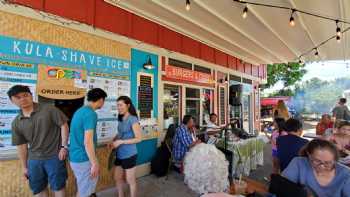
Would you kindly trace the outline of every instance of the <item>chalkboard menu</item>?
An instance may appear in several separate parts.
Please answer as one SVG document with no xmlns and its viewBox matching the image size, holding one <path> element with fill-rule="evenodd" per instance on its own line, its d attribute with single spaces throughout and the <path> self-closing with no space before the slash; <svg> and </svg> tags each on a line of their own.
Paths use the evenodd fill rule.
<svg viewBox="0 0 350 197">
<path fill-rule="evenodd" d="M 219 92 L 219 96 L 220 104 L 219 109 L 220 107 L 220 124 L 224 124 L 226 123 L 225 118 L 226 118 L 225 115 L 225 88 L 221 87 L 220 86 Z"/>
<path fill-rule="evenodd" d="M 152 80 L 152 76 L 140 75 L 140 84 L 138 88 L 138 108 L 140 112 L 140 119 L 149 118 L 151 118 L 151 114 L 153 107 L 153 95 Z"/>
</svg>

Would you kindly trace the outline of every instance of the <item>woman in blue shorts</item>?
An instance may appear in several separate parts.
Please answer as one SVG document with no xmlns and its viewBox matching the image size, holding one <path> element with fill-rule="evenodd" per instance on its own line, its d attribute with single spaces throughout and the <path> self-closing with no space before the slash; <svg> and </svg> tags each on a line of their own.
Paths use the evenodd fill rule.
<svg viewBox="0 0 350 197">
<path fill-rule="evenodd" d="M 122 96 L 117 99 L 118 117 L 118 133 L 112 145 L 116 150 L 116 155 L 114 175 L 118 191 L 118 196 L 123 197 L 125 196 L 123 188 L 125 181 L 127 182 L 130 188 L 130 197 L 136 197 L 136 193 L 137 189 L 136 180 L 135 169 L 137 157 L 137 151 L 136 144 L 141 141 L 141 128 L 138 119 L 137 115 L 136 110 L 130 98 L 126 96 Z"/>
</svg>

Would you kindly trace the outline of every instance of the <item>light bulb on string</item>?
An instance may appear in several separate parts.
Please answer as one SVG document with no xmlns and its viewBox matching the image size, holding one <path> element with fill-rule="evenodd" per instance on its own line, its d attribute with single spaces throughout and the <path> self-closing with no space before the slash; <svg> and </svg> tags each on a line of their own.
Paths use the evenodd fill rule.
<svg viewBox="0 0 350 197">
<path fill-rule="evenodd" d="M 341 31 L 340 27 L 337 27 L 336 33 L 337 31 L 336 35 L 340 37 L 341 35 Z"/>
<path fill-rule="evenodd" d="M 317 58 L 319 57 L 319 53 L 316 47 L 315 49 L 315 54 L 314 54 L 316 59 Z"/>
<path fill-rule="evenodd" d="M 245 8 L 243 10 L 242 16 L 244 19 L 247 18 L 248 11 L 248 7 L 246 5 Z"/>
<path fill-rule="evenodd" d="M 293 8 L 289 22 L 290 26 L 294 27 L 295 25 L 295 21 L 293 15 L 295 11 Z"/>
<path fill-rule="evenodd" d="M 336 36 L 336 39 L 339 44 L 341 41 L 341 40 L 340 36 Z"/>
<path fill-rule="evenodd" d="M 303 55 L 300 55 L 299 58 L 299 64 L 301 64 L 301 65 L 305 63 L 303 57 Z"/>
<path fill-rule="evenodd" d="M 189 11 L 190 9 L 190 0 L 186 0 L 186 10 Z"/>
<path fill-rule="evenodd" d="M 290 24 L 289 22 L 290 26 L 294 27 L 295 25 L 294 17 L 292 15 L 290 18 Z"/>
<path fill-rule="evenodd" d="M 341 35 L 341 28 L 339 26 L 339 22 L 337 19 L 336 24 L 336 35 L 340 37 Z"/>
</svg>

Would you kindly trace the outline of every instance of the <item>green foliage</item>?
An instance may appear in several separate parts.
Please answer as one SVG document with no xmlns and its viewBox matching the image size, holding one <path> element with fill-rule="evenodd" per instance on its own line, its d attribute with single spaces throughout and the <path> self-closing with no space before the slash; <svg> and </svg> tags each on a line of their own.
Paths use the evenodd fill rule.
<svg viewBox="0 0 350 197">
<path fill-rule="evenodd" d="M 267 84 L 263 87 L 265 88 L 269 88 L 273 86 L 278 82 L 281 81 L 283 82 L 285 87 L 289 87 L 294 85 L 296 82 L 300 81 L 305 74 L 306 74 L 306 70 L 304 69 L 305 65 L 304 64 L 294 63 L 289 63 L 287 64 L 283 63 L 281 64 L 272 64 L 267 66 Z"/>
<path fill-rule="evenodd" d="M 345 90 L 350 89 L 350 78 L 341 78 L 331 81 L 324 81 L 318 78 L 313 78 L 295 87 L 295 95 L 294 100 L 300 105 L 299 107 L 305 112 L 309 112 L 328 113 L 342 95 Z"/>
<path fill-rule="evenodd" d="M 295 93 L 292 89 L 288 88 L 284 89 L 283 89 L 273 93 L 269 95 L 269 97 L 282 96 L 294 96 L 295 94 Z"/>
</svg>

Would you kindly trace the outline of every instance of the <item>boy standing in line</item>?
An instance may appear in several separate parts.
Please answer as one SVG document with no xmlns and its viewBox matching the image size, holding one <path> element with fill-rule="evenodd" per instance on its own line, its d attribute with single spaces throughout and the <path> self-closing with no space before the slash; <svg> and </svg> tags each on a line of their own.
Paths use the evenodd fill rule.
<svg viewBox="0 0 350 197">
<path fill-rule="evenodd" d="M 70 142 L 69 152 L 70 156 L 70 164 L 77 181 L 78 191 L 77 197 L 84 197 L 95 196 L 95 191 L 98 179 L 99 173 L 99 166 L 95 150 L 96 149 L 97 141 L 96 124 L 97 126 L 97 113 L 94 111 L 103 107 L 105 99 L 107 96 L 106 92 L 99 88 L 91 89 L 87 94 L 87 98 L 88 104 L 84 106 L 77 110 L 73 116 L 71 123 Z"/>
</svg>

